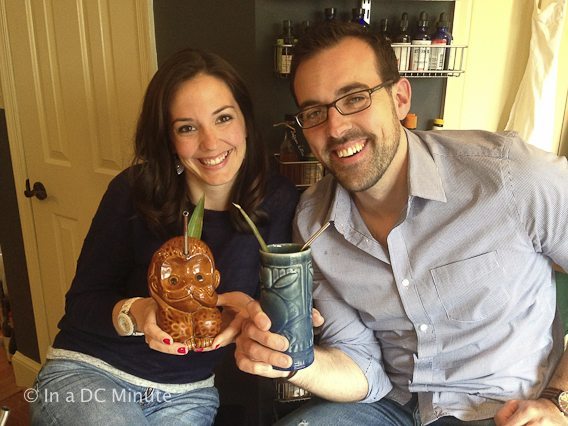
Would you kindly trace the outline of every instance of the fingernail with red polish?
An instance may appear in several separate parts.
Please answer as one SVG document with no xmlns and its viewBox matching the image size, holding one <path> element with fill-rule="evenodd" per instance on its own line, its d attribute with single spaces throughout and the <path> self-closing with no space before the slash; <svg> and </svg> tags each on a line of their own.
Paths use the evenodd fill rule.
<svg viewBox="0 0 568 426">
<path fill-rule="evenodd" d="M 169 345 L 171 344 L 171 342 L 169 338 L 164 338 L 163 341 L 164 344 Z"/>
<path fill-rule="evenodd" d="M 177 352 L 181 354 L 186 354 L 186 350 L 187 351 L 185 347 L 182 347 L 178 348 Z"/>
<path fill-rule="evenodd" d="M 214 349 L 218 349 L 220 346 L 220 344 L 217 344 L 214 348 Z"/>
</svg>

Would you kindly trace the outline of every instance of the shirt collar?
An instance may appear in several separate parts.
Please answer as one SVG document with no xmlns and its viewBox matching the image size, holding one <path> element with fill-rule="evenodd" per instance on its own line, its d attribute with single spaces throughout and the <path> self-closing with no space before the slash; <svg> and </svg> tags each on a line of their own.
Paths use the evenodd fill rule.
<svg viewBox="0 0 568 426">
<path fill-rule="evenodd" d="M 405 129 L 408 141 L 409 171 L 409 195 L 441 202 L 446 202 L 447 200 L 437 166 L 426 144 L 415 134 Z"/>
<path fill-rule="evenodd" d="M 409 195 L 426 199 L 443 202 L 447 202 L 447 200 L 438 169 L 431 154 L 426 145 L 417 135 L 404 129 L 406 133 L 408 142 L 409 168 Z M 356 208 L 352 202 L 350 195 L 334 178 L 335 192 L 332 201 L 328 219 L 337 223 L 348 223 L 350 218 L 359 218 L 358 214 L 352 215 L 351 210 Z"/>
</svg>

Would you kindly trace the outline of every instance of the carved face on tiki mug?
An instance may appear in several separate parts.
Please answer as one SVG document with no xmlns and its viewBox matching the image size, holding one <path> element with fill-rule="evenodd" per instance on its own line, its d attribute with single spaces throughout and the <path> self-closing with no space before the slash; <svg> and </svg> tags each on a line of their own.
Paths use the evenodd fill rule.
<svg viewBox="0 0 568 426">
<path fill-rule="evenodd" d="M 201 240 L 194 238 L 188 238 L 187 247 L 187 254 L 184 254 L 185 248 L 185 238 L 180 236 L 170 239 L 156 251 L 151 261 L 148 272 L 148 281 L 150 294 L 156 301 L 159 307 L 157 318 L 158 326 L 171 335 L 174 341 L 186 344 L 190 350 L 207 347 L 211 345 L 215 336 L 220 332 L 221 324 L 221 315 L 216 306 L 218 296 L 215 290 L 218 286 L 220 281 L 219 271 L 215 269 L 214 258 L 208 246 Z"/>
</svg>

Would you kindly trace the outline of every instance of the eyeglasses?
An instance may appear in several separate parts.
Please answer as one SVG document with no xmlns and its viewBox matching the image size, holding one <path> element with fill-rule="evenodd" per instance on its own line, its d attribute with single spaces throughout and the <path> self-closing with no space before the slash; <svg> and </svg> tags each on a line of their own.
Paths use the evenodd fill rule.
<svg viewBox="0 0 568 426">
<path fill-rule="evenodd" d="M 350 93 L 341 97 L 330 103 L 309 107 L 298 113 L 295 117 L 296 121 L 302 129 L 308 129 L 319 125 L 325 122 L 328 118 L 328 112 L 330 107 L 334 107 L 341 115 L 351 115 L 362 111 L 370 107 L 372 102 L 371 95 L 375 92 L 393 83 L 393 80 L 389 80 L 369 89 L 365 89 Z"/>
</svg>

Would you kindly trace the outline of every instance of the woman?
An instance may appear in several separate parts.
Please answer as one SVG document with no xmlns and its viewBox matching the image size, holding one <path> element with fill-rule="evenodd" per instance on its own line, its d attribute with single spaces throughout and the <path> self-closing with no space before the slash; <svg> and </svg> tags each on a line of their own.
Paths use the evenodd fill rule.
<svg viewBox="0 0 568 426">
<path fill-rule="evenodd" d="M 213 385 L 213 369 L 235 337 L 236 324 L 222 331 L 215 339 L 210 349 L 188 350 L 156 325 L 156 304 L 147 292 L 147 269 L 153 253 L 168 239 L 183 234 L 183 210 L 192 211 L 201 195 L 205 195 L 205 210 L 202 238 L 212 250 L 222 280 L 216 291 L 249 297 L 257 292 L 259 256 L 259 244 L 231 202 L 239 203 L 255 221 L 267 242 L 290 241 L 290 226 L 298 196 L 295 186 L 279 176 L 268 174 L 263 147 L 255 131 L 251 100 L 243 82 L 232 67 L 216 55 L 188 48 L 172 56 L 160 67 L 148 86 L 136 132 L 134 165 L 112 180 L 95 216 L 78 261 L 76 275 L 66 296 L 66 311 L 46 363 L 38 375 L 36 383 L 39 398 L 32 406 L 32 424 L 147 424 L 212 424 L 219 404 L 218 392 Z M 221 305 L 232 299 L 226 295 L 219 298 Z M 133 328 L 124 327 L 124 318 Z"/>
</svg>

